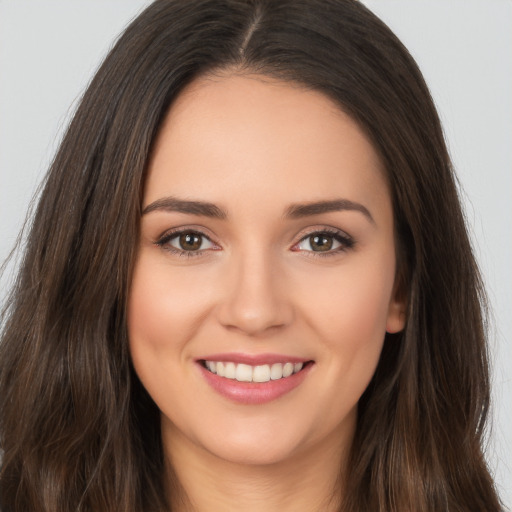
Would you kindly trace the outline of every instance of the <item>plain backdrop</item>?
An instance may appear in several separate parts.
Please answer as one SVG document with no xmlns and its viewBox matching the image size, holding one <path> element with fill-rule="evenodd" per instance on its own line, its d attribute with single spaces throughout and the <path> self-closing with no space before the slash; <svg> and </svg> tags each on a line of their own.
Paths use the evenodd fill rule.
<svg viewBox="0 0 512 512">
<path fill-rule="evenodd" d="M 493 316 L 491 335 L 493 370 L 494 425 L 489 437 L 487 456 L 506 506 L 512 506 L 512 159 L 512 0 L 365 0 L 366 4 L 389 25 L 402 40 L 420 65 L 440 112 L 452 157 L 460 179 L 468 221 L 491 301 Z M 140 0 L 0 0 L 0 261 L 5 260 L 23 223 L 29 204 L 56 148 L 78 98 L 104 55 L 120 31 L 150 1 Z M 0 299 L 4 294 L 14 266 L 10 265 L 0 283 Z"/>
</svg>

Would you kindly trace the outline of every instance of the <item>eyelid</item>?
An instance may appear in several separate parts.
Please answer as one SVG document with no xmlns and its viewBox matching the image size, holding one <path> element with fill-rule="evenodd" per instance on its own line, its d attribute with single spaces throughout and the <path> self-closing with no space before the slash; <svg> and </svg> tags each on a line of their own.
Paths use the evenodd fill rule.
<svg viewBox="0 0 512 512">
<path fill-rule="evenodd" d="M 167 238 L 167 243 L 172 247 L 180 251 L 197 253 L 195 252 L 202 252 L 206 250 L 214 248 L 214 243 L 206 236 L 200 233 L 193 231 L 186 231 L 183 233 L 175 233 L 171 235 L 171 236 Z M 210 244 L 210 247 L 207 247 L 189 251 L 182 249 L 178 246 L 173 245 L 173 241 L 174 242 L 178 241 L 179 244 L 181 240 L 180 240 L 183 234 L 190 234 L 201 239 L 200 248 L 206 243 L 206 245 Z"/>
<path fill-rule="evenodd" d="M 184 233 L 196 233 L 208 239 L 217 245 L 221 245 L 215 241 L 215 238 L 208 229 L 202 226 L 198 225 L 183 225 L 167 229 L 155 238 L 155 243 L 157 243 L 165 238 L 169 238 L 176 235 Z"/>
<path fill-rule="evenodd" d="M 292 245 L 291 250 L 295 252 L 299 252 L 303 253 L 309 257 L 323 257 L 334 256 L 353 248 L 356 243 L 353 237 L 341 229 L 328 226 L 313 226 L 301 232 L 299 240 Z M 169 229 L 160 235 L 154 242 L 155 245 L 159 246 L 163 249 L 180 256 L 184 256 L 191 257 L 204 255 L 213 250 L 220 250 L 221 246 L 211 235 L 206 233 L 206 229 L 199 226 L 181 226 Z M 206 239 L 215 246 L 214 248 L 200 249 L 193 251 L 188 251 L 169 245 L 169 241 L 184 233 L 194 233 Z M 296 247 L 309 237 L 316 234 L 323 234 L 334 238 L 340 245 L 339 247 L 325 251 L 318 251 L 299 249 Z"/>
<path fill-rule="evenodd" d="M 315 227 L 308 228 L 306 232 L 302 232 L 298 241 L 293 244 L 291 250 L 304 253 L 307 257 L 325 257 L 338 255 L 354 247 L 356 243 L 355 239 L 343 230 L 329 226 L 313 226 Z M 308 238 L 317 234 L 324 234 L 333 237 L 340 245 L 339 247 L 326 251 L 316 251 L 300 249 L 296 247 Z"/>
<path fill-rule="evenodd" d="M 204 228 L 195 226 L 179 226 L 181 227 L 172 228 L 167 230 L 157 237 L 153 243 L 165 250 L 176 255 L 189 257 L 200 256 L 209 251 L 214 250 L 219 250 L 220 246 L 213 238 L 212 236 L 206 233 Z M 196 234 L 208 240 L 214 246 L 213 248 L 201 249 L 194 251 L 187 251 L 173 246 L 168 243 L 172 240 L 185 233 L 191 233 Z"/>
</svg>

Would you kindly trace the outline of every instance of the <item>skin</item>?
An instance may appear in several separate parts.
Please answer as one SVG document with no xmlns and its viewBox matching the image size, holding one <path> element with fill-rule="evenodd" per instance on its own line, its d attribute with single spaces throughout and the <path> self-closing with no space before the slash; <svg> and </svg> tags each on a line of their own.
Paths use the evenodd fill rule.
<svg viewBox="0 0 512 512">
<path fill-rule="evenodd" d="M 181 486 L 181 498 L 172 493 L 173 511 L 335 511 L 342 493 L 343 471 L 355 430 L 358 401 L 375 371 L 386 331 L 395 333 L 404 327 L 403 305 L 395 292 L 396 262 L 392 205 L 384 171 L 375 150 L 356 123 L 321 93 L 261 76 L 226 73 L 197 80 L 181 93 L 169 112 L 159 134 L 150 164 L 143 199 L 143 210 L 154 204 L 142 217 L 140 246 L 134 271 L 129 308 L 130 349 L 136 372 L 161 411 L 164 450 Z M 315 361 L 303 382 L 289 393 L 268 403 L 253 405 L 236 403 L 215 392 L 205 381 L 196 360 L 213 353 L 284 354 Z M 367 209 L 369 216 L 357 208 L 289 218 L 284 215 L 290 204 L 332 200 L 345 198 Z M 155 202 L 167 197 L 213 203 L 228 215 L 223 219 L 156 208 Z M 177 236 L 159 245 L 163 235 L 176 228 L 200 231 L 206 236 L 192 258 L 171 251 L 182 249 Z M 308 236 L 326 229 L 340 231 L 350 244 L 335 242 L 327 252 L 315 250 Z"/>
</svg>

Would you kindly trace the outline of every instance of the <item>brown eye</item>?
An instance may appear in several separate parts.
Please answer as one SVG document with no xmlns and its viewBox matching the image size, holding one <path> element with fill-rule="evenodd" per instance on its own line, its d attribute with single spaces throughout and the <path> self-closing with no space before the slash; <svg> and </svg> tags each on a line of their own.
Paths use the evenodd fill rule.
<svg viewBox="0 0 512 512">
<path fill-rule="evenodd" d="M 341 231 L 332 232 L 328 231 L 317 231 L 305 236 L 293 249 L 296 250 L 312 253 L 316 253 L 316 255 L 334 255 L 349 249 L 353 247 L 355 242 L 350 236 Z"/>
<path fill-rule="evenodd" d="M 334 242 L 333 237 L 325 234 L 316 234 L 309 237 L 309 243 L 313 251 L 322 252 L 331 250 L 333 246 Z"/>
<path fill-rule="evenodd" d="M 158 245 L 172 252 L 191 255 L 195 253 L 199 255 L 203 253 L 203 251 L 215 248 L 215 244 L 205 235 L 199 232 L 187 230 L 185 231 L 176 232 L 166 235 L 156 243 Z"/>
<path fill-rule="evenodd" d="M 202 244 L 203 237 L 196 233 L 190 232 L 182 233 L 179 237 L 179 245 L 182 250 L 189 251 L 196 251 L 200 249 Z"/>
</svg>

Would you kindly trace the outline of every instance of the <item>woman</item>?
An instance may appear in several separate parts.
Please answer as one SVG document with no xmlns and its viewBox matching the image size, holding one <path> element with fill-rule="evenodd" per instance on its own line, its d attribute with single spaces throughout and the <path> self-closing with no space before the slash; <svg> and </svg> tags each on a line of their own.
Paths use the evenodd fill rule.
<svg viewBox="0 0 512 512">
<path fill-rule="evenodd" d="M 267 510 L 377 511 L 500 510 L 480 447 L 489 393 L 480 281 L 467 236 L 440 124 L 424 81 L 411 57 L 391 32 L 363 6 L 353 1 L 196 1 L 156 1 L 127 28 L 90 84 L 48 175 L 9 308 L 0 348 L 1 444 L 3 451 L 0 502 L 4 511 Z"/>
</svg>

